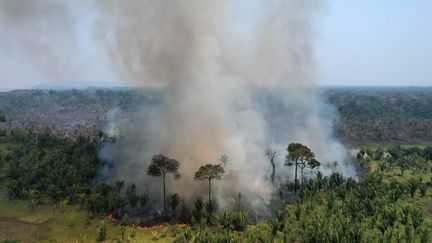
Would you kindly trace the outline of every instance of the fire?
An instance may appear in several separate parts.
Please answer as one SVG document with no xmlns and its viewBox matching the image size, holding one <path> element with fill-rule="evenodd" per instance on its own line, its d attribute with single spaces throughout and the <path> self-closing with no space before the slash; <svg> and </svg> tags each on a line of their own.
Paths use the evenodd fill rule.
<svg viewBox="0 0 432 243">
<path fill-rule="evenodd" d="M 148 226 L 134 226 L 136 229 L 141 230 L 150 230 L 159 229 L 165 227 L 165 226 L 161 224 L 162 225 L 155 225 L 146 227 Z"/>
<path fill-rule="evenodd" d="M 157 225 L 149 226 L 143 226 L 132 224 L 127 225 L 129 226 L 136 229 L 141 231 L 148 230 L 152 230 L 164 228 L 166 225 L 161 224 Z M 113 217 L 112 213 L 109 213 L 107 216 L 108 219 L 112 221 L 116 221 L 118 220 Z M 188 225 L 186 224 L 175 224 L 177 227 L 182 228 L 186 227 Z"/>
</svg>

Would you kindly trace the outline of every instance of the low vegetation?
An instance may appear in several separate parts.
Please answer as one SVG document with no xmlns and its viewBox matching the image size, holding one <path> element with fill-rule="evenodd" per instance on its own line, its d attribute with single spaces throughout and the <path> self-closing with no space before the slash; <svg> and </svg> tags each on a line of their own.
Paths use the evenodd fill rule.
<svg viewBox="0 0 432 243">
<path fill-rule="evenodd" d="M 301 170 L 314 168 L 316 175 L 305 177 L 300 170 L 300 180 L 288 180 L 279 187 L 278 208 L 270 208 L 272 216 L 256 224 L 253 218 L 253 209 L 247 208 L 229 211 L 219 209 L 211 197 L 211 183 L 220 179 L 225 171 L 224 163 L 204 165 L 196 171 L 194 179 L 208 182 L 209 201 L 200 197 L 193 199 L 192 207 L 178 210 L 183 201 L 177 193 L 164 193 L 164 213 L 155 216 L 156 226 L 148 228 L 139 225 L 134 217 L 147 210 L 150 194 L 141 190 L 134 183 L 126 184 L 122 181 L 95 184 L 93 180 L 97 171 L 104 163 L 98 159 L 97 153 L 102 140 L 97 137 L 83 137 L 73 140 L 63 139 L 47 134 L 33 134 L 18 130 L 8 130 L 0 135 L 0 239 L 30 242 L 54 240 L 66 242 L 72 239 L 80 241 L 131 242 L 161 241 L 166 242 L 281 242 L 430 242 L 432 223 L 432 146 L 415 147 L 393 146 L 373 148 L 361 148 L 356 157 L 361 168 L 357 178 L 344 178 L 334 166 L 334 173 L 325 175 L 319 171 L 320 163 L 315 160 L 313 151 L 301 144 L 290 144 L 287 149 L 286 165 L 296 166 Z M 148 170 L 149 175 L 163 178 L 168 175 L 178 179 L 180 162 L 160 154 L 154 156 Z M 283 192 L 291 192 L 289 198 Z M 269 170 L 273 169 L 270 162 Z M 225 164 L 229 161 L 227 156 Z"/>
</svg>

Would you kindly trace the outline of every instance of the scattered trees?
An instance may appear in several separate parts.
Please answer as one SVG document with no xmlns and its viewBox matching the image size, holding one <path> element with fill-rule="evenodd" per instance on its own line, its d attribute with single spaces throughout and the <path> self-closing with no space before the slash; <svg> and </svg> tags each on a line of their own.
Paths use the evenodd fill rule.
<svg viewBox="0 0 432 243">
<path fill-rule="evenodd" d="M 208 180 L 209 204 L 211 203 L 211 180 L 215 179 L 220 180 L 222 176 L 225 172 L 221 164 L 214 165 L 210 164 L 206 164 L 206 165 L 200 167 L 198 171 L 195 173 L 194 178 L 196 180 Z"/>
<path fill-rule="evenodd" d="M 161 154 L 158 154 L 153 156 L 152 161 L 147 170 L 148 175 L 158 177 L 162 177 L 163 179 L 163 203 L 164 211 L 166 211 L 166 175 L 169 174 L 173 174 L 174 178 L 175 179 L 179 179 L 181 176 L 178 171 L 178 169 L 180 165 L 179 161 L 167 157 Z"/>
<path fill-rule="evenodd" d="M 334 171 L 329 177 L 318 171 L 315 178 L 307 180 L 302 179 L 303 189 L 295 206 L 286 208 L 287 212 L 283 216 L 277 215 L 274 219 L 260 223 L 255 227 L 247 227 L 248 221 L 247 213 L 233 213 L 227 212 L 213 213 L 214 209 L 210 208 L 212 180 L 221 178 L 225 171 L 223 165 L 203 165 L 194 175 L 195 180 L 208 180 L 209 204 L 205 205 L 202 199 L 197 200 L 191 212 L 193 221 L 217 227 L 187 228 L 189 239 L 199 239 L 206 242 L 217 239 L 228 239 L 235 241 L 242 238 L 252 242 L 257 240 L 267 242 L 276 239 L 286 242 L 293 239 L 289 237 L 302 237 L 301 240 L 309 242 L 317 241 L 322 242 L 363 242 L 430 241 L 430 234 L 427 228 L 430 217 L 422 215 L 423 209 L 415 204 L 416 200 L 424 200 L 418 196 L 429 198 L 430 194 L 427 190 L 430 182 L 423 183 L 422 179 L 430 178 L 431 164 L 426 158 L 430 153 L 429 149 L 394 149 L 390 150 L 381 150 L 378 157 L 372 150 L 370 160 L 364 162 L 380 166 L 382 162 L 387 167 L 380 172 L 361 174 L 361 180 L 346 178 Z M 80 203 L 85 206 L 94 214 L 114 213 L 114 217 L 120 218 L 127 204 L 134 208 L 138 205 L 145 207 L 149 198 L 148 193 L 140 194 L 136 185 L 118 181 L 111 184 L 103 183 L 93 186 L 90 182 L 101 162 L 97 160 L 97 145 L 85 139 L 74 141 L 58 140 L 49 136 L 28 136 L 29 144 L 19 136 L 6 138 L 14 145 L 4 151 L 0 151 L 0 159 L 5 183 L 11 195 L 28 200 L 35 204 L 48 198 L 60 201 Z M 300 144 L 289 145 L 286 164 L 296 165 L 296 169 L 315 168 L 319 163 L 310 149 Z M 155 155 L 147 172 L 151 176 L 163 177 L 165 194 L 165 174 L 173 174 L 175 179 L 179 178 L 178 169 L 181 163 L 161 155 Z M 174 214 L 181 200 L 177 192 L 164 197 L 164 210 L 166 210 L 165 201 Z M 98 229 L 98 240 L 106 239 L 106 225 L 102 220 Z M 403 177 L 394 170 L 404 163 L 409 176 Z M 273 168 L 276 157 L 275 152 L 266 153 Z M 385 159 L 387 153 L 392 155 Z"/>
</svg>

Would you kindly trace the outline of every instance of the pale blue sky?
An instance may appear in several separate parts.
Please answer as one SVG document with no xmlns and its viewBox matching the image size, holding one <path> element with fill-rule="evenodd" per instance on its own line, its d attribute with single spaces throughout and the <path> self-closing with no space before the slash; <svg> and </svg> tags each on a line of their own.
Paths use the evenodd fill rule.
<svg viewBox="0 0 432 243">
<path fill-rule="evenodd" d="M 330 0 L 327 15 L 322 18 L 322 22 L 319 30 L 321 35 L 317 41 L 317 58 L 321 72 L 322 84 L 351 85 L 423 85 L 432 86 L 432 0 Z"/>
<path fill-rule="evenodd" d="M 317 62 L 319 83 L 323 85 L 375 85 L 432 86 L 432 0 L 329 0 L 320 14 L 316 27 L 317 35 L 315 42 L 315 54 Z M 98 45 L 92 39 L 91 21 L 93 17 L 91 11 L 74 6 L 75 16 L 79 18 L 77 46 L 73 56 L 68 57 L 76 70 L 64 77 L 56 78 L 61 81 L 77 80 L 82 81 L 107 81 L 112 82 L 115 78 L 106 60 L 108 57 Z M 5 90 L 17 88 L 28 88 L 41 83 L 52 83 L 54 79 L 45 75 L 34 67 L 31 61 L 14 42 L 13 33 L 9 37 L 0 42 L 0 90 Z M 236 0 L 239 6 L 247 10 L 238 14 L 236 18 L 253 18 L 254 10 L 254 0 Z M 4 36 L 12 30 L 3 28 L 0 22 L 0 32 Z M 239 31 L 243 28 L 238 26 Z"/>
</svg>

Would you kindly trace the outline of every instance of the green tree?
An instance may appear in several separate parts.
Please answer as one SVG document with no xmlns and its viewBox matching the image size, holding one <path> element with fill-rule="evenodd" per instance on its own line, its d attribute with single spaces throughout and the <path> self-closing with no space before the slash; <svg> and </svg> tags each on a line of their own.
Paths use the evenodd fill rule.
<svg viewBox="0 0 432 243">
<path fill-rule="evenodd" d="M 211 201 L 211 180 L 214 179 L 220 180 L 222 176 L 225 172 L 221 164 L 214 165 L 210 164 L 206 164 L 206 165 L 200 167 L 198 171 L 195 173 L 194 178 L 196 180 L 208 180 L 208 184 L 209 190 L 208 189 L 209 195 L 209 205 Z"/>
<path fill-rule="evenodd" d="M 179 161 L 169 158 L 161 154 L 157 154 L 152 157 L 152 162 L 149 166 L 147 171 L 148 175 L 158 177 L 162 177 L 163 179 L 163 203 L 164 211 L 166 211 L 166 175 L 169 174 L 173 174 L 174 178 L 175 179 L 179 179 L 181 176 L 178 171 L 178 169 L 180 165 Z"/>
<path fill-rule="evenodd" d="M 294 187 L 295 192 L 297 192 L 298 186 L 298 168 L 302 169 L 301 170 L 301 174 L 302 182 L 303 185 L 303 169 L 307 167 L 312 169 L 317 167 L 321 164 L 315 159 L 315 154 L 306 146 L 299 143 L 290 143 L 287 149 L 288 153 L 286 157 L 285 165 L 290 166 L 295 166 L 295 189 Z"/>
</svg>

